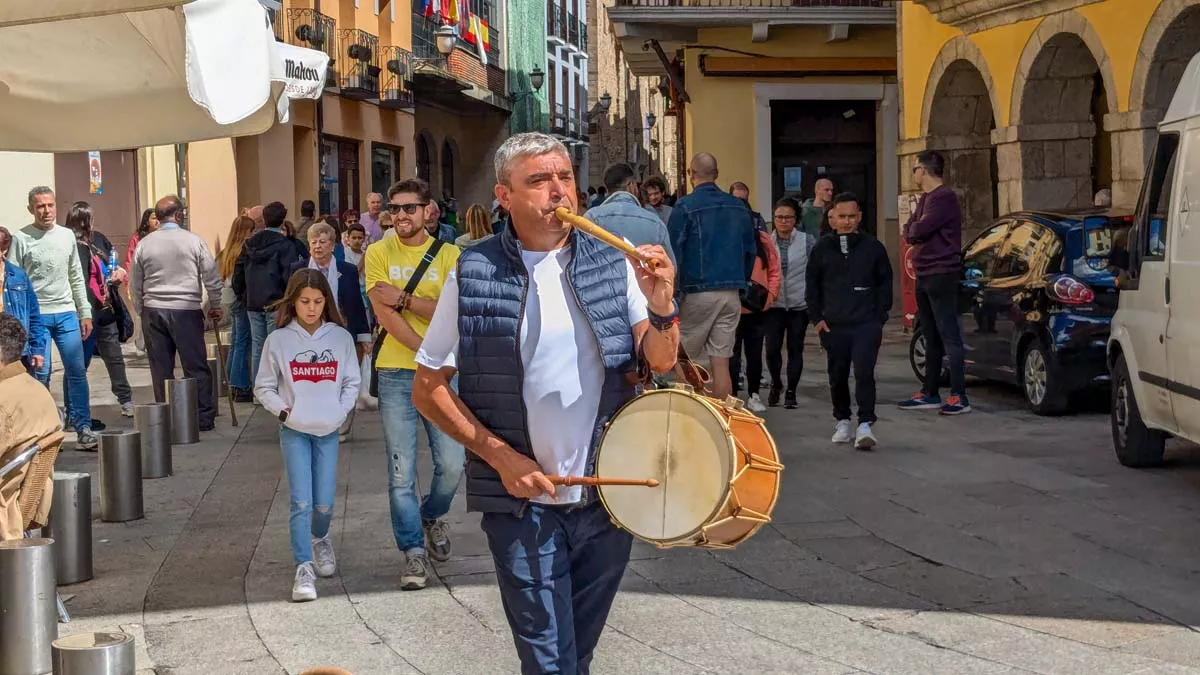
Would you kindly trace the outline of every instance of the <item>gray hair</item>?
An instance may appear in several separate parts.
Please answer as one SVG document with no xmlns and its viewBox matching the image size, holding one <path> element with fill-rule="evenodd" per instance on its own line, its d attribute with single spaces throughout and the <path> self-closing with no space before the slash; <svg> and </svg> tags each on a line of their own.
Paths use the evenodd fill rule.
<svg viewBox="0 0 1200 675">
<path fill-rule="evenodd" d="M 29 191 L 27 199 L 28 203 L 32 203 L 37 196 L 45 194 L 55 195 L 53 189 L 48 186 L 42 185 L 33 188 Z"/>
<path fill-rule="evenodd" d="M 536 132 L 527 132 L 514 135 L 507 139 L 495 153 L 494 164 L 497 183 L 508 185 L 510 180 L 511 164 L 519 158 L 539 156 L 552 153 L 560 153 L 569 159 L 570 155 L 565 145 L 554 137 L 544 133 Z"/>
<path fill-rule="evenodd" d="M 316 222 L 311 225 L 307 232 L 307 238 L 310 242 L 315 239 L 323 235 L 328 237 L 332 243 L 337 243 L 337 234 L 333 227 L 324 222 Z"/>
</svg>

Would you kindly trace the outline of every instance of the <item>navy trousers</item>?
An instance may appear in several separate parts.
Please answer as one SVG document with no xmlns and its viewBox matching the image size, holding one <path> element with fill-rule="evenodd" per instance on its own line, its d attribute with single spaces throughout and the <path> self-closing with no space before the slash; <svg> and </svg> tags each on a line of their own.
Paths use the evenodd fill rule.
<svg viewBox="0 0 1200 675">
<path fill-rule="evenodd" d="M 520 517 L 501 513 L 485 513 L 480 521 L 493 555 L 503 604 L 522 666 L 523 675 L 547 674 L 586 675 L 630 555 L 632 537 L 615 526 L 600 503 L 572 509 L 530 503 Z"/>
</svg>

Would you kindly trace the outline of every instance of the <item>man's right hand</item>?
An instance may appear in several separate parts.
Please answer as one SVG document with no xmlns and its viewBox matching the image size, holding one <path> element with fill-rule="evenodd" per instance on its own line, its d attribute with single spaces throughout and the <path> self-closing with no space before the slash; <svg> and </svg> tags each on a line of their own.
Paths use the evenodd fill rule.
<svg viewBox="0 0 1200 675">
<path fill-rule="evenodd" d="M 533 460 L 518 453 L 514 450 L 510 450 L 511 455 L 495 467 L 498 472 L 507 491 L 514 497 L 525 499 L 535 498 L 547 494 L 553 498 L 555 494 L 555 487 L 545 475 L 540 466 Z"/>
<path fill-rule="evenodd" d="M 368 290 L 368 295 L 385 306 L 394 307 L 400 304 L 404 297 L 403 289 L 394 286 L 378 280 L 373 287 Z"/>
<path fill-rule="evenodd" d="M 829 332 L 830 330 L 827 324 L 823 319 L 817 323 L 814 327 L 818 335 L 825 332 Z"/>
</svg>

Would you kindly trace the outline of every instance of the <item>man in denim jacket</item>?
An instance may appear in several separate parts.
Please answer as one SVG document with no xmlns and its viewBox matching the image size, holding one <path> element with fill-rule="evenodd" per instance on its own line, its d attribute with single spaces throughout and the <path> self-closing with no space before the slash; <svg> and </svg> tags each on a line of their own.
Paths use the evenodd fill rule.
<svg viewBox="0 0 1200 675">
<path fill-rule="evenodd" d="M 611 165 L 604 173 L 604 184 L 609 195 L 601 205 L 590 208 L 583 216 L 609 231 L 628 240 L 635 245 L 662 245 L 674 264 L 675 258 L 665 223 L 656 215 L 642 206 L 637 196 L 639 189 L 636 173 L 633 167 L 625 162 Z"/>
<path fill-rule="evenodd" d="M 681 343 L 690 356 L 701 360 L 706 353 L 711 360 L 714 396 L 722 398 L 733 393 L 729 370 L 741 308 L 740 292 L 746 288 L 756 253 L 756 234 L 751 214 L 742 201 L 718 188 L 715 182 L 718 176 L 717 161 L 710 153 L 698 153 L 691 161 L 688 172 L 693 192 L 678 201 L 669 219 L 668 228 L 679 271 L 677 287 L 684 296 L 680 304 Z"/>
</svg>

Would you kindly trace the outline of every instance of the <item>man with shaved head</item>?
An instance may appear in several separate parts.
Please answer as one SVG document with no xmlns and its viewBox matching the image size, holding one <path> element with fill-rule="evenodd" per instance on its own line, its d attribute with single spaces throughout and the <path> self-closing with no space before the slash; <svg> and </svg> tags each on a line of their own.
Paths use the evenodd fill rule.
<svg viewBox="0 0 1200 675">
<path fill-rule="evenodd" d="M 258 231 L 263 230 L 266 226 L 264 216 L 264 207 L 261 205 L 256 205 L 247 210 L 247 214 L 255 223 L 255 230 Z"/>
<path fill-rule="evenodd" d="M 801 225 L 805 233 L 819 238 L 822 233 L 822 226 L 825 221 L 825 215 L 831 204 L 834 194 L 834 183 L 828 178 L 823 177 L 817 180 L 814 186 L 814 196 L 803 203 L 801 217 Z"/>
<path fill-rule="evenodd" d="M 699 153 L 692 158 L 688 173 L 694 191 L 678 201 L 671 213 L 668 228 L 679 274 L 677 284 L 683 294 L 680 310 L 680 340 L 687 353 L 696 360 L 710 357 L 714 396 L 722 399 L 733 392 L 728 362 L 733 354 L 736 330 L 741 314 L 741 292 L 747 288 L 757 251 L 756 234 L 751 212 L 741 200 L 717 187 L 718 168 L 716 158 L 708 153 Z"/>
</svg>

